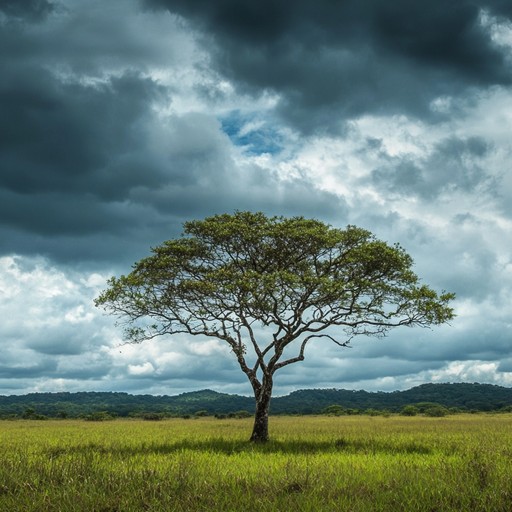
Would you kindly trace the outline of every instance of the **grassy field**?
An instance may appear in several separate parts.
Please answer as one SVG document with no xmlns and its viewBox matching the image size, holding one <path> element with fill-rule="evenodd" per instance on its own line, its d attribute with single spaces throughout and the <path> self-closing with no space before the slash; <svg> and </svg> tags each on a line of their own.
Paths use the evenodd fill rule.
<svg viewBox="0 0 512 512">
<path fill-rule="evenodd" d="M 354 511 L 472 511 L 512 512 L 512 415 L 459 415 L 444 418 L 406 417 L 271 417 L 272 441 L 265 445 L 247 443 L 252 420 L 174 419 L 157 422 L 126 420 L 99 423 L 69 420 L 51 421 L 0 421 L 0 511 L 85 511 L 89 512 L 140 511 Z"/>
</svg>

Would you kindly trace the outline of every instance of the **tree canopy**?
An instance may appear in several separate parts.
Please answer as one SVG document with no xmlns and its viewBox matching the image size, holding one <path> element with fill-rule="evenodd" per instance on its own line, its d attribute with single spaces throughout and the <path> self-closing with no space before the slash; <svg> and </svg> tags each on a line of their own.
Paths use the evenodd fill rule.
<svg viewBox="0 0 512 512">
<path fill-rule="evenodd" d="M 96 304 L 123 320 L 127 341 L 136 343 L 162 335 L 182 334 L 216 338 L 228 344 L 251 384 L 256 398 L 256 415 L 252 440 L 266 440 L 268 436 L 268 410 L 275 372 L 281 368 L 304 359 L 306 347 L 312 340 L 322 338 L 345 348 L 356 335 L 382 336 L 397 326 L 431 326 L 449 321 L 454 315 L 449 303 L 455 297 L 450 293 L 438 293 L 422 283 L 412 270 L 413 260 L 400 245 L 391 246 L 377 239 L 369 231 L 353 226 L 339 230 L 317 220 L 301 218 L 268 217 L 262 213 L 236 212 L 184 223 L 184 236 L 166 242 L 152 249 L 153 254 L 135 264 L 130 274 L 108 280 L 109 287 L 96 299 Z"/>
</svg>

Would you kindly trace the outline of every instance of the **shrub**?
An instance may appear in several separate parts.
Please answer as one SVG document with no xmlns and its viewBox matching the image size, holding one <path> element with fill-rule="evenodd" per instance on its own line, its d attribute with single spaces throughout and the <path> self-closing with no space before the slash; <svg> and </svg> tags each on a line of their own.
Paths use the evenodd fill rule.
<svg viewBox="0 0 512 512">
<path fill-rule="evenodd" d="M 222 415 L 225 417 L 232 419 L 238 419 L 249 418 L 253 416 L 254 415 L 245 410 L 239 410 L 241 411 L 231 412 L 226 415 Z"/>
<path fill-rule="evenodd" d="M 424 413 L 426 416 L 433 417 L 443 417 L 447 415 L 449 411 L 446 408 L 442 406 L 432 406 L 432 407 L 425 409 Z"/>
<path fill-rule="evenodd" d="M 415 416 L 419 413 L 419 409 L 416 407 L 412 405 L 405 405 L 401 410 L 400 414 L 406 416 Z"/>
<path fill-rule="evenodd" d="M 48 417 L 44 415 L 36 413 L 35 409 L 31 407 L 27 407 L 21 416 L 23 419 L 36 420 L 44 420 L 48 419 Z"/>
<path fill-rule="evenodd" d="M 90 414 L 83 417 L 84 420 L 89 421 L 107 421 L 114 420 L 115 416 L 106 411 L 98 411 L 100 412 L 95 412 Z"/>
<path fill-rule="evenodd" d="M 143 420 L 150 421 L 158 421 L 163 420 L 165 416 L 163 413 L 150 412 L 146 413 L 145 413 L 141 416 Z"/>
<path fill-rule="evenodd" d="M 345 410 L 342 406 L 337 404 L 334 404 L 327 407 L 322 410 L 322 414 L 325 414 L 331 416 L 339 416 L 345 414 L 346 414 Z"/>
</svg>

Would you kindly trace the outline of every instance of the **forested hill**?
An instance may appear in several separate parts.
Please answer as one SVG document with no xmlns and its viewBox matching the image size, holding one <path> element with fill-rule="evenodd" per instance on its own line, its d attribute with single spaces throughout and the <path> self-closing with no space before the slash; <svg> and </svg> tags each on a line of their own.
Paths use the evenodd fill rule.
<svg viewBox="0 0 512 512">
<path fill-rule="evenodd" d="M 290 413 L 299 412 L 303 414 L 314 413 L 332 404 L 339 404 L 346 408 L 361 410 L 370 409 L 396 411 L 407 405 L 414 405 L 427 402 L 439 404 L 449 408 L 457 408 L 469 411 L 485 411 L 498 410 L 512 405 L 512 389 L 493 385 L 485 384 L 456 383 L 452 384 L 424 384 L 405 391 L 383 392 L 375 392 L 327 389 L 298 390 L 285 397 L 275 398 L 272 411 L 282 413 Z"/>
<path fill-rule="evenodd" d="M 0 396 L 0 417 L 43 415 L 53 417 L 77 417 L 101 411 L 106 411 L 117 416 L 141 415 L 145 413 L 164 413 L 170 415 L 194 414 L 199 411 L 210 414 L 228 414 L 243 410 L 253 412 L 254 400 L 250 397 L 220 393 L 209 390 L 204 390 L 172 396 L 132 395 L 125 393 L 102 392 L 56 393 L 33 393 L 25 395 Z M 394 412 L 400 411 L 405 405 L 415 405 L 427 402 L 467 411 L 490 411 L 508 408 L 512 409 L 512 389 L 493 385 L 481 384 L 459 383 L 455 384 L 425 384 L 405 391 L 385 392 L 375 392 L 329 389 L 298 390 L 286 396 L 273 398 L 270 411 L 274 414 L 318 414 L 330 405 L 338 405 L 354 411 L 383 410 Z"/>
</svg>

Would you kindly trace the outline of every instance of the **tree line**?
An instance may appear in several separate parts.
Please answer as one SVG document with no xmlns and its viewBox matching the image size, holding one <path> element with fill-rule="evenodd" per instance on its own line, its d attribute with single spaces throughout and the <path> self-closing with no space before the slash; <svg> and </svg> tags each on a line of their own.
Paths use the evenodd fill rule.
<svg viewBox="0 0 512 512">
<path fill-rule="evenodd" d="M 215 415 L 222 417 L 241 415 L 241 411 L 254 411 L 254 399 L 246 396 L 219 393 L 209 389 L 172 396 L 134 395 L 119 392 L 37 393 L 22 395 L 0 396 L 0 418 L 18 418 L 35 419 L 44 417 L 59 418 L 100 418 L 101 413 L 121 417 L 162 417 L 204 415 Z M 329 407 L 333 414 L 384 413 L 402 413 L 407 406 L 414 406 L 419 413 L 424 412 L 428 404 L 441 406 L 451 411 L 470 412 L 482 412 L 512 410 L 512 389 L 494 385 L 473 383 L 447 383 L 443 384 L 425 384 L 405 391 L 383 392 L 373 392 L 336 389 L 311 389 L 295 391 L 286 396 L 274 397 L 271 407 L 271 414 L 307 415 L 329 413 Z"/>
</svg>

